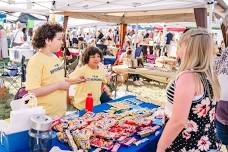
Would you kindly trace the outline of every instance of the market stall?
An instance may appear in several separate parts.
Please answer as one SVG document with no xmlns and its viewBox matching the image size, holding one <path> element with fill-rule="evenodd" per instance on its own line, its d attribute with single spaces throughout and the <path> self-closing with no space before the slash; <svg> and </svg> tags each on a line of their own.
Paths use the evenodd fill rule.
<svg viewBox="0 0 228 152">
<path fill-rule="evenodd" d="M 80 147 L 92 151 L 98 148 L 115 151 L 156 151 L 156 146 L 162 131 L 163 123 L 162 114 L 161 110 L 158 106 L 151 104 L 145 103 L 134 96 L 126 96 L 121 98 L 114 100 L 108 103 L 102 104 L 94 108 L 94 113 L 85 113 L 85 111 L 80 111 L 80 118 L 76 115 L 72 114 L 64 117 L 54 125 L 53 132 L 56 136 L 52 140 L 52 147 L 56 146 L 63 150 L 70 150 L 70 146 L 65 142 L 68 140 L 65 136 L 64 132 L 68 130 L 71 134 L 72 138 L 76 143 L 78 148 Z M 6 148 L 12 151 L 17 150 L 27 152 L 29 147 L 28 144 L 29 138 L 28 133 L 29 132 L 25 131 L 8 136 L 9 147 Z M 4 150 L 4 145 L 0 145 L 0 151 Z M 0 143 L 6 143 L 6 138 L 3 138 L 3 141 Z M 15 143 L 14 141 L 20 141 Z M 80 139 L 83 138 L 84 140 Z"/>
</svg>

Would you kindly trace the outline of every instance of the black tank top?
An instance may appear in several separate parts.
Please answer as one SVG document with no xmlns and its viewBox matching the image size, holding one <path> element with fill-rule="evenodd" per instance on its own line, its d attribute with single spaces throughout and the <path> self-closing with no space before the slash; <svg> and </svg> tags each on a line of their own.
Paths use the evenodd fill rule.
<svg viewBox="0 0 228 152">
<path fill-rule="evenodd" d="M 170 152 L 204 152 L 208 151 L 212 149 L 216 149 L 219 150 L 221 146 L 216 138 L 215 127 L 215 113 L 216 101 L 212 101 L 213 93 L 212 88 L 210 83 L 209 81 L 204 74 L 201 73 L 200 76 L 204 89 L 204 91 L 203 96 L 199 99 L 193 101 L 191 107 L 186 127 L 184 128 L 173 142 L 171 146 L 165 151 Z M 167 89 L 167 93 L 168 101 L 173 105 L 173 101 L 175 89 L 175 81 L 173 81 L 169 86 Z"/>
</svg>

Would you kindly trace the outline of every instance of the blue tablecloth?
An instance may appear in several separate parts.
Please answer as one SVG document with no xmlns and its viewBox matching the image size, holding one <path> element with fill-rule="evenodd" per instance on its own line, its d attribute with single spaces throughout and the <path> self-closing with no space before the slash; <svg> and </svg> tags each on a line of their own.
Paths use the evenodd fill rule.
<svg viewBox="0 0 228 152">
<path fill-rule="evenodd" d="M 140 151 L 147 152 L 155 152 L 156 150 L 157 143 L 161 135 L 162 129 L 159 129 L 159 134 L 155 135 L 152 135 L 146 138 L 150 139 L 148 141 L 143 143 L 138 146 L 133 145 L 128 147 L 126 146 L 121 146 L 118 152 L 125 152 L 123 151 L 134 152 Z M 10 140 L 20 144 L 21 145 L 24 143 L 22 142 L 28 140 L 27 132 L 21 132 L 23 133 L 14 134 L 14 135 L 9 138 L 11 138 Z M 55 136 L 52 141 L 53 146 L 58 146 L 60 149 L 65 150 L 70 150 L 68 145 L 59 142 Z M 108 104 L 105 103 L 94 107 L 94 111 L 95 113 L 105 111 L 103 110 L 108 110 L 111 106 Z M 124 97 L 113 100 L 110 102 L 117 102 L 126 99 L 130 98 L 134 98 L 136 96 L 124 96 Z M 142 107 L 153 108 L 157 108 L 158 106 L 151 104 L 143 103 L 139 106 Z M 4 152 L 3 148 L 0 145 L 0 152 Z M 84 111 L 80 111 L 80 115 L 82 115 L 86 112 Z M 26 152 L 29 150 L 20 150 L 20 152 Z M 138 139 L 140 139 L 138 136 L 134 136 Z M 22 136 L 24 139 L 19 138 Z M 91 149 L 92 152 L 95 149 Z M 10 146 L 12 146 L 11 144 Z M 20 134 L 22 135 L 19 135 Z"/>
</svg>

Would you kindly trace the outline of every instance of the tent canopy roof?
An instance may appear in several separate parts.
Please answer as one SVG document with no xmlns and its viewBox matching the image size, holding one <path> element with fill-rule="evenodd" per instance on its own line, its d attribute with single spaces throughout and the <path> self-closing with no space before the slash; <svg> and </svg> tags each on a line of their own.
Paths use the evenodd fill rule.
<svg viewBox="0 0 228 152">
<path fill-rule="evenodd" d="M 67 11 L 63 12 L 57 12 L 57 14 L 60 14 L 65 16 L 69 16 L 74 18 L 83 19 L 99 20 L 100 21 L 106 22 L 125 23 L 140 23 L 159 22 L 188 22 L 195 21 L 194 14 L 194 10 L 192 9 L 181 9 L 180 10 L 176 10 L 156 11 L 141 11 L 133 12 L 121 12 L 113 13 L 115 12 L 110 13 L 92 12 L 71 12 Z"/>
<path fill-rule="evenodd" d="M 57 14 L 68 16 L 80 19 L 86 18 L 87 19 L 97 20 L 105 22 L 126 23 L 138 23 L 161 22 L 190 22 L 195 21 L 194 12 L 194 8 L 208 8 L 208 0 L 147 0 L 142 0 L 138 1 L 134 0 L 109 0 L 111 1 L 103 0 L 89 0 L 85 1 L 69 0 L 62 2 L 57 0 L 54 6 Z M 223 0 L 219 0 L 215 5 L 215 12 L 220 18 L 224 14 L 227 9 L 227 5 Z"/>
<path fill-rule="evenodd" d="M 207 2 L 212 0 L 139 0 L 141 1 L 135 0 L 34 0 L 2 0 L 0 3 L 0 10 L 11 11 L 17 11 L 31 13 L 36 13 L 46 15 L 50 13 L 55 13 L 65 15 L 76 18 L 81 19 L 90 19 L 108 22 L 112 22 L 119 23 L 123 22 L 127 23 L 152 22 L 157 22 L 190 21 L 194 21 L 194 14 L 193 8 L 207 8 Z M 219 16 L 223 16 L 227 9 L 226 3 L 222 0 L 217 0 L 217 3 L 215 5 L 215 13 Z"/>
<path fill-rule="evenodd" d="M 56 10 L 60 11 L 64 11 L 81 12 L 121 12 L 138 11 L 142 11 L 163 10 L 175 9 L 184 8 L 206 7 L 206 1 L 204 0 L 184 0 L 186 1 L 180 0 L 142 0 L 138 1 L 134 0 L 88 0 L 84 1 L 74 0 L 67 0 L 63 1 L 57 0 L 55 6 Z"/>
</svg>

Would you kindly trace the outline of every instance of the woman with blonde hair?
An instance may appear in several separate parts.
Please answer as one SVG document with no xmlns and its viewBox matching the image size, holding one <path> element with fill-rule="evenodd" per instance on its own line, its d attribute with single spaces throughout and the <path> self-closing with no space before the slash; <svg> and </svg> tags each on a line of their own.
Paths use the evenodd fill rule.
<svg viewBox="0 0 228 152">
<path fill-rule="evenodd" d="M 220 96 L 220 87 L 216 76 L 213 70 L 213 59 L 214 43 L 209 33 L 204 29 L 192 29 L 183 34 L 179 42 L 180 47 L 176 55 L 181 59 L 181 63 L 179 73 L 174 81 L 170 83 L 167 89 L 167 94 L 168 100 L 165 109 L 169 119 L 165 127 L 157 147 L 157 152 L 173 151 L 176 152 L 182 151 L 195 152 L 204 152 L 212 150 L 219 150 L 220 146 L 216 138 L 215 131 L 215 110 L 216 102 Z"/>
<path fill-rule="evenodd" d="M 221 49 L 221 56 L 216 59 L 215 63 L 216 67 L 216 71 L 218 75 L 219 82 L 221 87 L 221 96 L 220 100 L 217 105 L 216 110 L 216 134 L 219 140 L 221 140 L 222 144 L 226 145 L 227 152 L 228 150 L 228 89 L 227 85 L 228 79 L 228 47 L 227 49 L 228 43 L 228 16 L 227 14 L 224 20 L 223 25 L 225 29 L 225 48 L 223 49 Z"/>
</svg>

